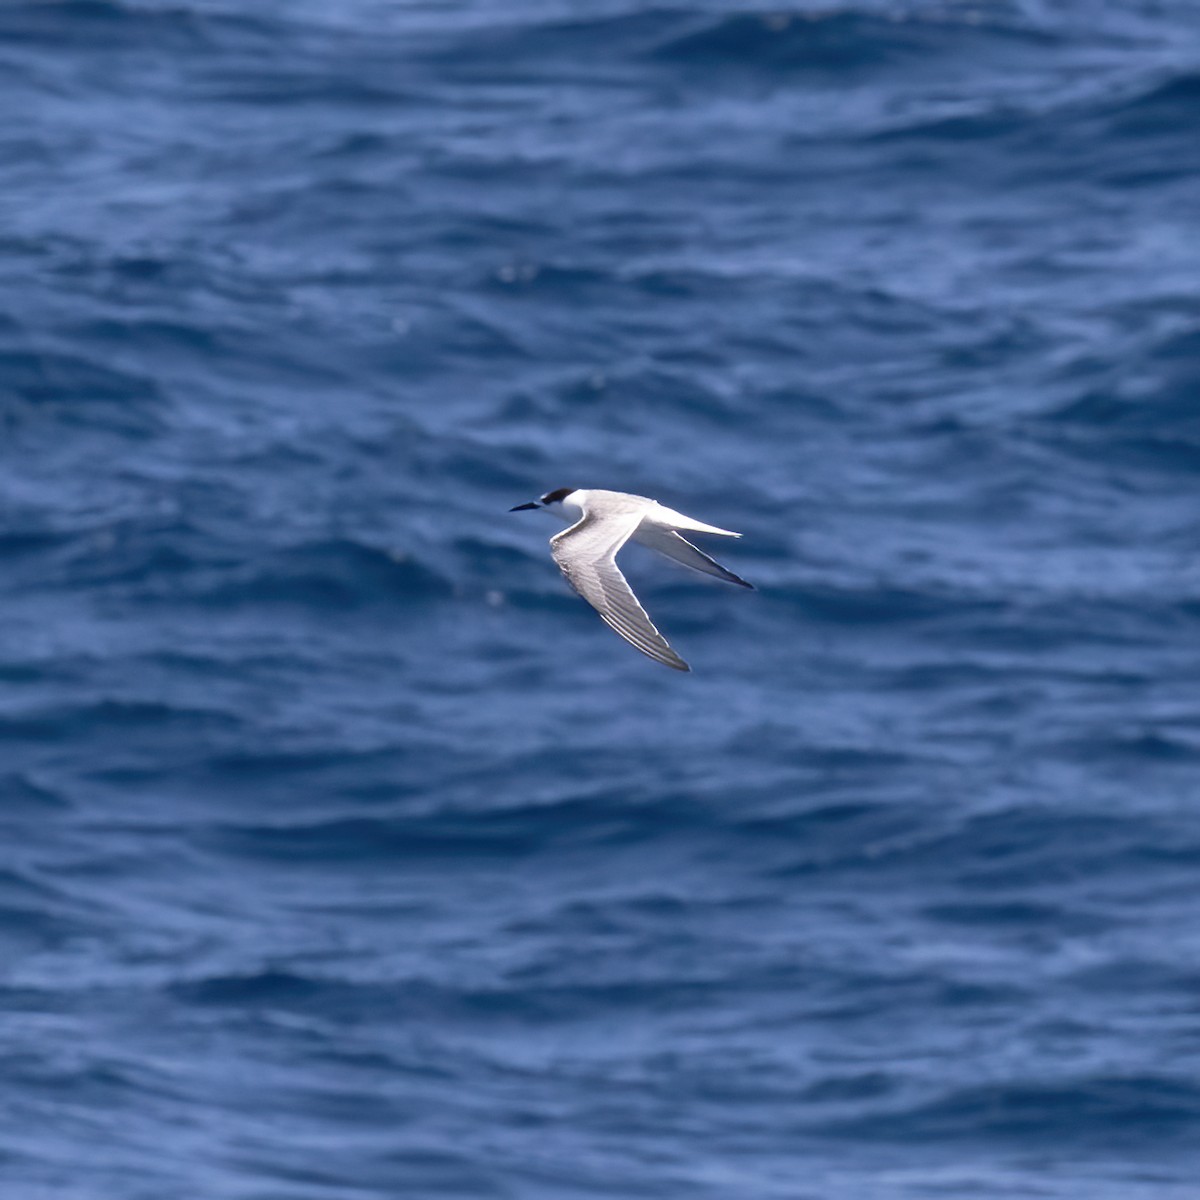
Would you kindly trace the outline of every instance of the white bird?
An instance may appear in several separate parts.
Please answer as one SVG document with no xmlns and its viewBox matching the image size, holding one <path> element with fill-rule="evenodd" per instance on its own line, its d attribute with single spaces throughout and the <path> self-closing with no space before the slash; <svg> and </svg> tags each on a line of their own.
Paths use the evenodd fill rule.
<svg viewBox="0 0 1200 1200">
<path fill-rule="evenodd" d="M 676 654 L 651 621 L 616 564 L 615 557 L 628 540 L 634 540 L 690 568 L 747 588 L 753 586 L 716 562 L 680 535 L 679 529 L 736 538 L 742 535 L 700 522 L 645 497 L 608 490 L 560 488 L 542 495 L 537 501 L 514 506 L 510 511 L 541 509 L 569 523 L 570 527 L 550 538 L 552 556 L 573 589 L 596 609 L 602 619 L 617 633 L 646 656 L 678 671 L 690 671 L 688 664 Z"/>
</svg>

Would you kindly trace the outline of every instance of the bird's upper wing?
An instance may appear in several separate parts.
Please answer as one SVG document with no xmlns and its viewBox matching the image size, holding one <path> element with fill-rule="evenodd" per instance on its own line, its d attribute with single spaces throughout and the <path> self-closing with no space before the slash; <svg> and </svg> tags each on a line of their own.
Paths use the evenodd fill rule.
<svg viewBox="0 0 1200 1200">
<path fill-rule="evenodd" d="M 753 590 L 753 585 L 749 583 L 718 563 L 676 532 L 662 527 L 643 523 L 632 536 L 636 541 L 661 554 L 695 570 Z"/>
<path fill-rule="evenodd" d="M 552 555 L 573 589 L 592 605 L 611 628 L 645 655 L 676 670 L 689 671 L 691 667 L 675 653 L 650 620 L 616 564 L 614 557 L 637 528 L 644 514 L 639 510 L 600 517 L 585 513 L 580 521 L 550 539 Z"/>
</svg>

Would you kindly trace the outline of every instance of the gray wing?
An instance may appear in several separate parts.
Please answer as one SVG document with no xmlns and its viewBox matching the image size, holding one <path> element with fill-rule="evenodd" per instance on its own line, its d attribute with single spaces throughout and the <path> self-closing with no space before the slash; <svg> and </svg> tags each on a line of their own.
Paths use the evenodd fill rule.
<svg viewBox="0 0 1200 1200">
<path fill-rule="evenodd" d="M 691 667 L 675 653 L 650 620 L 616 564 L 615 556 L 641 522 L 641 510 L 609 517 L 594 517 L 587 514 L 577 523 L 550 539 L 552 555 L 572 588 L 594 607 L 604 621 L 617 633 L 641 652 L 654 660 L 679 671 L 689 671 Z"/>
<path fill-rule="evenodd" d="M 689 542 L 678 533 L 658 526 L 641 526 L 632 536 L 634 540 L 682 564 L 698 571 L 753 590 L 754 586 L 722 566 Z"/>
</svg>

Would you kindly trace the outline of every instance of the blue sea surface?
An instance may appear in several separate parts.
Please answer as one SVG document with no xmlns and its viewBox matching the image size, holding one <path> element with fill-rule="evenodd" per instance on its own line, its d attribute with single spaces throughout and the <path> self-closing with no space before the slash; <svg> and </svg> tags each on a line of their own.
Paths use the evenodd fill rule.
<svg viewBox="0 0 1200 1200">
<path fill-rule="evenodd" d="M 7 0 L 0 9 L 0 842 L 0 1196 L 20 1200 L 1196 1200 L 1200 1182 L 1200 10 L 1192 0 L 883 0 L 638 4 L 630 0 Z M 759 590 L 729 588 L 632 548 L 622 558 L 635 589 L 694 674 L 669 672 L 620 642 L 568 588 L 547 553 L 552 522 L 508 508 L 561 485 L 631 490 L 746 536 L 705 546 Z"/>
</svg>

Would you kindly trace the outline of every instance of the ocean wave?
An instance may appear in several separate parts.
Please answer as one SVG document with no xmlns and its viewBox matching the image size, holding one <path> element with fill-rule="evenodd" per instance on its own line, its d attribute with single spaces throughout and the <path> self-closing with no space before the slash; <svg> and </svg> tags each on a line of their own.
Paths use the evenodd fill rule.
<svg viewBox="0 0 1200 1200">
<path fill-rule="evenodd" d="M 20 740 L 26 742 L 51 742 L 74 741 L 82 738 L 102 740 L 129 730 L 181 725 L 198 734 L 206 730 L 219 730 L 237 726 L 237 716 L 219 709 L 191 708 L 163 702 L 123 700 L 104 698 L 89 702 L 67 705 L 44 706 L 30 711 L 8 711 L 0 716 L 0 740 Z"/>
<path fill-rule="evenodd" d="M 1116 1144 L 1129 1151 L 1185 1143 L 1200 1114 L 1200 1089 L 1182 1076 L 1149 1073 L 1124 1075 L 1099 1074 L 1070 1077 L 1052 1082 L 1035 1077 L 954 1090 L 939 1099 L 904 1111 L 874 1112 L 865 1120 L 840 1123 L 830 1130 L 875 1141 L 938 1142 L 961 1139 L 1094 1148 Z"/>
<path fill-rule="evenodd" d="M 1114 118 L 1113 132 L 1119 135 L 1138 138 L 1154 132 L 1163 132 L 1177 136 L 1181 123 L 1193 120 L 1200 115 L 1200 71 L 1186 70 L 1173 73 L 1112 106 L 1111 112 Z"/>
<path fill-rule="evenodd" d="M 8 772 L 0 776 L 0 792 L 13 811 L 51 812 L 65 810 L 71 806 L 67 797 L 44 781 L 24 773 Z M 0 730 L 4 726 L 0 717 Z"/>
<path fill-rule="evenodd" d="M 452 582 L 425 563 L 401 551 L 345 538 L 329 538 L 268 550 L 252 559 L 215 571 L 205 572 L 181 592 L 174 588 L 171 599 L 223 608 L 284 605 L 325 611 L 383 604 L 405 607 L 451 596 Z"/>
<path fill-rule="evenodd" d="M 5 395 L 0 396 L 0 418 L 15 434 L 51 425 L 97 429 L 134 436 L 147 436 L 164 427 L 166 399 L 157 381 L 148 375 L 120 369 L 100 361 L 97 357 L 62 351 L 0 350 L 0 371 L 6 379 Z"/>
<path fill-rule="evenodd" d="M 1096 0 L 802 0 L 778 12 L 736 0 L 456 3 L 23 0 L 0 6 L 0 100 L 5 102 L 0 295 L 1 937 L 4 953 L 0 1156 L 7 1196 L 617 1196 L 762 1197 L 952 1194 L 1191 1197 L 1200 1102 L 1186 1071 L 1194 1044 L 1200 580 L 1195 560 L 1197 240 L 1190 232 L 1199 48 L 1190 0 L 1107 7 Z M 620 643 L 565 584 L 546 550 L 553 523 L 508 508 L 566 484 L 636 491 L 746 536 L 708 548 L 761 588 L 730 590 L 630 549 L 621 561 L 649 612 L 695 667 L 668 673 Z"/>
<path fill-rule="evenodd" d="M 264 41 L 277 33 L 278 24 L 246 14 L 199 5 L 154 3 L 137 0 L 13 0 L 1 9 L 0 24 L 10 38 L 28 45 L 65 49 L 80 48 L 110 52 L 155 50 L 182 54 L 213 47 L 213 33 L 222 29 L 234 32 L 239 41 L 252 36 Z"/>
<path fill-rule="evenodd" d="M 670 827 L 680 836 L 707 826 L 712 819 L 702 807 L 659 799 L 652 807 L 589 790 L 578 796 L 531 804 L 475 803 L 460 809 L 426 814 L 346 817 L 291 823 L 216 826 L 211 833 L 213 844 L 224 852 L 273 860 L 334 862 L 350 859 L 377 863 L 450 861 L 461 858 L 499 860 L 545 852 L 556 846 L 604 845 L 612 847 L 657 837 Z M 449 790 L 472 791 L 471 785 L 450 783 Z"/>
<path fill-rule="evenodd" d="M 805 11 L 726 15 L 706 20 L 700 27 L 660 41 L 655 56 L 679 63 L 768 73 L 801 70 L 830 73 L 879 68 L 898 63 L 928 63 L 930 55 L 979 52 L 980 43 L 1010 42 L 1024 50 L 1054 40 L 1051 31 L 1028 24 L 1008 24 L 992 18 L 980 7 L 958 16 L 950 6 L 939 6 L 931 15 L 918 7 L 895 7 L 885 16 L 864 8 L 842 7 Z"/>
</svg>

